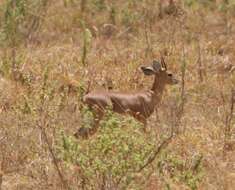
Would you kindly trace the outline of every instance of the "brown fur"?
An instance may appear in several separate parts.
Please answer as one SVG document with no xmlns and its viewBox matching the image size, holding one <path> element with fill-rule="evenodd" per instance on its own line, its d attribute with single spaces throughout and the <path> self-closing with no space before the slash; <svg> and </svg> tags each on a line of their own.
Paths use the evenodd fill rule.
<svg viewBox="0 0 235 190">
<path fill-rule="evenodd" d="M 103 117 L 105 109 L 109 107 L 115 112 L 122 114 L 128 114 L 132 116 L 141 122 L 146 126 L 146 121 L 149 116 L 154 112 L 156 106 L 160 103 L 163 92 L 167 84 L 176 84 L 177 80 L 171 74 L 167 72 L 167 69 L 164 60 L 162 59 L 160 69 L 159 67 L 159 63 L 155 62 L 155 67 L 142 67 L 143 72 L 147 75 L 155 75 L 154 83 L 151 89 L 146 91 L 133 93 L 114 92 L 106 91 L 96 92 L 92 92 L 84 96 L 83 100 L 85 104 L 89 106 L 90 108 L 94 110 L 97 123 L 96 124 L 91 131 L 87 132 L 81 128 L 75 135 L 76 137 L 83 136 L 81 133 L 87 133 L 85 136 L 87 136 L 89 132 L 91 135 L 95 132 L 98 126 L 99 120 Z"/>
</svg>

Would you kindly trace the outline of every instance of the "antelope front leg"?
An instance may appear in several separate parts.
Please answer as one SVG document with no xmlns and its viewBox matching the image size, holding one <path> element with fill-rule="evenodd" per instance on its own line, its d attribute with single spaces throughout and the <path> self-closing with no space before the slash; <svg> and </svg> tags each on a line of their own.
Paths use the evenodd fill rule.
<svg viewBox="0 0 235 190">
<path fill-rule="evenodd" d="M 144 118 L 142 122 L 144 126 L 144 132 L 147 133 L 147 120 L 145 119 Z"/>
<path fill-rule="evenodd" d="M 158 108 L 155 108 L 156 120 L 158 124 L 160 122 L 159 111 L 158 113 Z"/>
<path fill-rule="evenodd" d="M 89 135 L 91 136 L 97 132 L 100 122 L 101 118 L 102 120 L 103 114 L 104 113 L 100 114 L 96 114 L 94 118 L 94 122 L 92 127 L 89 131 Z"/>
<path fill-rule="evenodd" d="M 146 134 L 147 130 L 147 119 L 143 116 L 141 114 L 137 113 L 135 116 L 136 119 L 144 125 L 144 128 L 143 129 Z"/>
<path fill-rule="evenodd" d="M 99 121 L 100 123 L 101 118 L 97 117 L 98 118 L 94 118 L 94 122 L 91 128 L 87 128 L 83 127 L 79 128 L 77 132 L 73 135 L 78 139 L 80 137 L 87 139 L 88 139 L 89 136 L 91 136 L 96 133 L 97 130 L 99 126 Z"/>
</svg>

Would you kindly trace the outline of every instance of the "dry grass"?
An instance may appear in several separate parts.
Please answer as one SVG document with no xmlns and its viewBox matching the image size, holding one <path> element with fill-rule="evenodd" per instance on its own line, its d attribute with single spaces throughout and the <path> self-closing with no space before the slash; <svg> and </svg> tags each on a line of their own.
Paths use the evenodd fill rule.
<svg viewBox="0 0 235 190">
<path fill-rule="evenodd" d="M 11 49 L 6 47 L 0 49 L 0 60 L 2 76 L 0 82 L 0 152 L 0 188 L 8 190 L 21 189 L 56 189 L 61 187 L 50 153 L 40 130 L 37 126 L 44 123 L 48 119 L 50 123 L 45 129 L 52 147 L 55 148 L 61 129 L 68 135 L 72 135 L 80 125 L 80 113 L 78 108 L 80 104 L 78 88 L 82 87 L 87 88 L 89 81 L 91 85 L 91 90 L 106 88 L 108 81 L 112 81 L 114 90 L 133 91 L 144 88 L 148 89 L 151 84 L 152 79 L 145 78 L 137 68 L 142 64 L 147 64 L 154 58 L 159 58 L 161 52 L 165 53 L 168 66 L 180 79 L 182 62 L 186 62 L 185 87 L 185 105 L 179 128 L 179 133 L 167 147 L 168 154 L 186 161 L 186 165 L 193 161 L 196 155 L 202 155 L 203 178 L 197 189 L 217 189 L 232 190 L 235 186 L 235 139 L 234 114 L 232 114 L 230 136 L 225 138 L 226 118 L 229 114 L 231 103 L 231 89 L 235 88 L 234 62 L 235 46 L 234 15 L 207 8 L 202 6 L 198 9 L 177 4 L 179 15 L 169 15 L 164 13 L 163 18 L 159 20 L 157 12 L 158 4 L 153 5 L 148 1 L 127 5 L 126 1 L 119 1 L 112 4 L 118 13 L 115 18 L 116 26 L 104 26 L 112 22 L 109 9 L 100 12 L 92 7 L 95 5 L 87 5 L 85 16 L 80 13 L 80 4 L 76 0 L 73 6 L 69 0 L 66 8 L 62 0 L 54 0 L 49 3 L 42 19 L 40 27 L 31 37 L 17 47 L 17 59 L 20 63 L 20 71 L 29 82 L 16 81 L 12 79 L 12 74 L 4 70 L 4 63 L 11 63 Z M 156 170 L 146 183 L 145 189 L 165 189 L 167 184 L 173 189 L 190 189 L 187 185 L 179 180 L 172 180 L 170 171 L 162 176 Z M 174 101 L 180 97 L 180 86 L 167 89 L 160 109 L 159 116 L 162 123 L 168 126 L 170 110 L 174 108 Z M 81 64 L 84 42 L 84 30 L 80 21 L 82 17 L 92 36 L 89 40 L 87 50 L 86 65 Z M 73 180 L 76 173 L 76 168 L 67 168 L 61 163 L 64 175 L 72 187 L 76 190 L 76 185 Z M 156 114 L 149 119 L 149 127 L 161 134 L 167 130 L 156 123 Z M 122 11 L 126 11 L 126 18 L 122 18 Z M 143 16 L 146 10 L 150 16 Z M 42 103 L 42 96 L 47 96 Z M 46 91 L 42 86 L 46 84 Z M 67 89 L 71 88 L 73 93 Z"/>
</svg>

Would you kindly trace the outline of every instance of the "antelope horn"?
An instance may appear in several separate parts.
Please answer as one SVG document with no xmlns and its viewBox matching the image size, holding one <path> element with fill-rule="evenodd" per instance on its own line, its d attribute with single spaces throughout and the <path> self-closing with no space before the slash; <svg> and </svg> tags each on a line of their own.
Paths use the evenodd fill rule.
<svg viewBox="0 0 235 190">
<path fill-rule="evenodd" d="M 164 70 L 167 70 L 167 67 L 163 56 L 161 56 L 161 64 Z"/>
</svg>

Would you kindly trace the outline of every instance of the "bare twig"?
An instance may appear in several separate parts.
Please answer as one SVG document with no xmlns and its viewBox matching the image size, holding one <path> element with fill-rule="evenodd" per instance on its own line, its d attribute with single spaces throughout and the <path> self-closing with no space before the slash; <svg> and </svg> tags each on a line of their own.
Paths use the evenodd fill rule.
<svg viewBox="0 0 235 190">
<path fill-rule="evenodd" d="M 81 5 L 80 3 L 81 11 L 82 13 L 86 11 L 86 8 L 87 0 L 81 0 Z"/>
<path fill-rule="evenodd" d="M 68 184 L 63 175 L 61 171 L 57 160 L 54 152 L 50 143 L 47 135 L 45 129 L 45 127 L 49 126 L 49 123 L 46 121 L 45 116 L 41 121 L 41 123 L 38 123 L 37 126 L 40 130 L 45 140 L 49 150 L 50 154 L 51 154 L 53 163 L 58 174 L 60 179 L 61 179 L 61 182 L 64 188 L 68 190 L 70 189 Z"/>
<path fill-rule="evenodd" d="M 229 140 L 230 140 L 231 136 L 231 125 L 233 117 L 234 108 L 235 96 L 235 91 L 233 88 L 231 91 L 230 103 L 229 107 L 229 111 L 224 113 L 226 114 L 225 117 L 225 122 L 224 137 L 224 151 L 227 147 L 228 149 L 227 145 Z"/>
<path fill-rule="evenodd" d="M 158 12 L 158 16 L 161 20 L 163 17 L 163 12 L 162 8 L 163 10 L 162 6 L 162 2 L 163 4 L 162 0 L 160 0 L 158 3 L 158 8 L 159 14 Z"/>
<path fill-rule="evenodd" d="M 182 57 L 183 57 L 181 68 L 181 100 L 180 107 L 178 113 L 178 120 L 181 120 L 181 118 L 183 114 L 185 103 L 185 78 L 186 68 L 186 64 L 185 51 L 184 44 L 183 46 L 183 53 Z"/>
<path fill-rule="evenodd" d="M 6 140 L 6 137 L 2 137 L 1 139 L 0 137 L 0 142 L 4 140 L 5 138 Z"/>
<path fill-rule="evenodd" d="M 198 66 L 198 72 L 199 82 L 203 82 L 203 75 L 202 70 L 203 72 L 202 62 L 201 47 L 200 41 L 200 37 L 198 37 L 198 58 L 197 62 Z"/>
<path fill-rule="evenodd" d="M 229 141 L 231 140 L 231 130 L 233 115 L 234 111 L 235 93 L 235 89 L 231 89 L 231 95 L 229 105 L 226 104 L 226 98 L 222 90 L 220 93 L 220 94 L 222 102 L 223 113 L 222 117 L 224 128 L 224 142 L 223 153 L 225 157 L 226 155 L 226 150 L 228 150 L 230 149 L 230 145 Z"/>
<path fill-rule="evenodd" d="M 176 114 L 176 118 L 175 123 L 172 124 L 172 129 L 174 126 L 177 130 L 176 132 L 178 135 L 179 131 L 178 128 L 181 122 L 182 117 L 184 112 L 185 102 L 185 81 L 186 65 L 186 58 L 185 45 L 183 40 L 182 43 L 182 56 L 181 73 L 181 89 L 180 100 L 180 104 L 177 109 Z M 183 22 L 182 20 L 181 27 L 181 32 L 183 35 Z"/>
<path fill-rule="evenodd" d="M 0 168 L 0 190 L 2 190 L 2 186 L 3 178 L 3 173 L 1 169 L 1 166 Z"/>
<path fill-rule="evenodd" d="M 0 190 L 2 189 L 2 179 L 3 175 L 0 170 Z"/>
<path fill-rule="evenodd" d="M 171 135 L 167 138 L 164 140 L 163 141 L 156 149 L 153 153 L 152 156 L 149 157 L 145 164 L 142 164 L 144 165 L 140 167 L 137 171 L 137 173 L 140 172 L 151 164 L 156 158 L 158 154 L 159 156 L 159 154 L 163 148 L 167 146 L 171 141 L 174 135 L 173 134 L 172 132 Z"/>
<path fill-rule="evenodd" d="M 148 27 L 148 23 L 145 23 L 144 25 L 144 29 L 146 44 L 147 46 L 145 51 L 145 55 L 147 58 L 149 54 L 152 58 L 154 57 L 153 53 L 153 49 L 151 39 L 151 35 L 150 37 L 149 31 L 151 27 L 150 23 Z"/>
<path fill-rule="evenodd" d="M 121 30 L 116 36 L 116 38 L 119 38 L 123 36 L 131 30 L 131 27 L 129 27 L 125 28 L 122 32 Z"/>
</svg>

